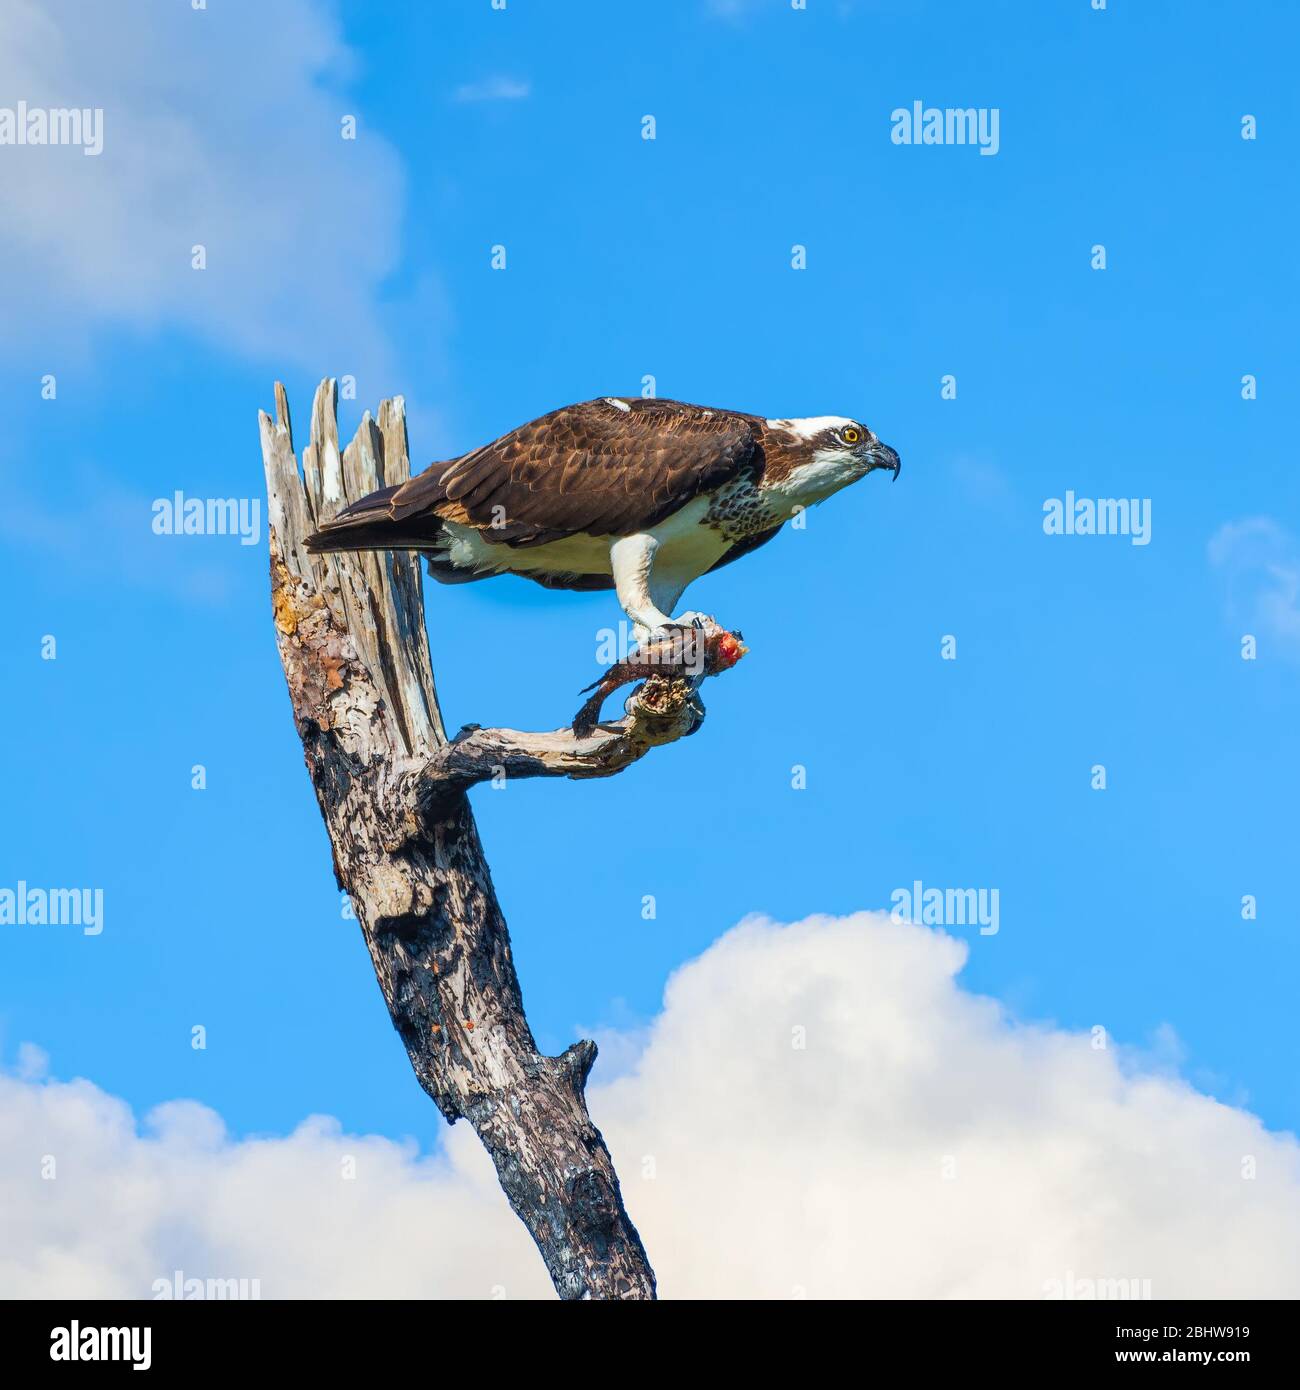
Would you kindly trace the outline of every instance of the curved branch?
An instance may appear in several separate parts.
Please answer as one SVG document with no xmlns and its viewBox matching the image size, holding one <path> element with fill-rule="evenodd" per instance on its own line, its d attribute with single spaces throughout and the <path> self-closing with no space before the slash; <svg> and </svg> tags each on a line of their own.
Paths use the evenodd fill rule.
<svg viewBox="0 0 1300 1390">
<path fill-rule="evenodd" d="M 481 781 L 537 777 L 600 778 L 618 774 L 653 749 L 697 732 L 706 713 L 691 679 L 679 676 L 653 675 L 627 699 L 624 719 L 599 725 L 589 734 L 579 734 L 570 727 L 547 732 L 524 732 L 506 728 L 465 727 L 417 772 L 411 793 L 430 813 Z"/>
</svg>

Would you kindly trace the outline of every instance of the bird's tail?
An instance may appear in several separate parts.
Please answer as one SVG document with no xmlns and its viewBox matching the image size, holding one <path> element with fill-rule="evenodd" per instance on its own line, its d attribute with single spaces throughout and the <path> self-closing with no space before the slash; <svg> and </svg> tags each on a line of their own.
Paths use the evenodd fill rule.
<svg viewBox="0 0 1300 1390">
<path fill-rule="evenodd" d="M 428 550 L 437 544 L 442 528 L 437 516 L 409 516 L 403 519 L 393 518 L 390 501 L 399 488 L 393 486 L 381 489 L 350 505 L 306 538 L 305 546 L 311 553 L 376 550 Z"/>
</svg>

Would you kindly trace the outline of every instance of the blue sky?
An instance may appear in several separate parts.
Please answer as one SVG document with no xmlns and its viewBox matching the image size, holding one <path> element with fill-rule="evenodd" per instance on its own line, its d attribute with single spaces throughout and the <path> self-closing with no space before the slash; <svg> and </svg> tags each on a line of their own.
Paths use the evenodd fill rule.
<svg viewBox="0 0 1300 1390">
<path fill-rule="evenodd" d="M 286 381 L 301 439 L 316 380 L 354 374 L 344 425 L 398 391 L 408 399 L 415 464 L 452 456 L 558 404 L 657 383 L 658 394 L 772 415 L 856 414 L 902 453 L 901 481 L 868 480 L 810 515 L 808 526 L 689 590 L 686 602 L 744 630 L 752 655 L 709 689 L 705 730 L 604 784 L 524 783 L 473 795 L 536 1034 L 550 1052 L 597 1027 L 633 1028 L 656 1013 L 667 977 L 750 911 L 784 919 L 886 906 L 899 885 L 997 887 L 1000 932 L 971 940 L 964 982 L 1016 1013 L 1154 1048 L 1198 1086 L 1285 1129 L 1300 1125 L 1294 982 L 1300 962 L 1294 817 L 1300 503 L 1294 436 L 1295 13 L 1285 4 L 1052 4 L 686 3 L 654 8 L 540 3 L 320 7 L 298 0 L 277 8 L 134 6 L 128 22 L 42 5 L 61 42 L 20 14 L 0 97 L 104 106 L 105 153 L 0 148 L 0 297 L 10 331 L 0 353 L 3 582 L 8 795 L 0 812 L 0 885 L 102 886 L 105 931 L 0 926 L 0 1059 L 26 1041 L 140 1108 L 183 1094 L 215 1106 L 236 1133 L 285 1130 L 317 1110 L 352 1128 L 435 1143 L 442 1124 L 405 1066 L 354 922 L 343 920 L 268 621 L 265 541 L 153 535 L 153 498 L 261 495 L 256 413 Z M 620 617 L 611 595 L 556 595 L 503 580 L 427 592 L 433 658 L 446 721 L 555 727 L 592 674 L 597 632 Z M 1000 151 L 891 144 L 890 112 L 913 102 L 1000 110 Z M 1042 502 L 1065 495 L 1151 499 L 1152 541 L 1044 535 Z"/>
</svg>

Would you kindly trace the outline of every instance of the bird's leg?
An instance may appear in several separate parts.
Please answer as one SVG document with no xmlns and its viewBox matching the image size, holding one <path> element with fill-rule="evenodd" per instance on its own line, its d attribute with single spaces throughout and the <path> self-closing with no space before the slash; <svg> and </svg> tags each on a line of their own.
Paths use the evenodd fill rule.
<svg viewBox="0 0 1300 1390">
<path fill-rule="evenodd" d="M 611 564 L 618 601 L 632 624 L 636 643 L 642 646 L 653 633 L 669 626 L 671 620 L 653 601 L 650 589 L 650 576 L 659 543 L 655 537 L 646 532 L 615 540 L 610 548 Z"/>
<path fill-rule="evenodd" d="M 665 564 L 662 560 L 653 568 L 649 581 L 650 594 L 657 607 L 671 616 L 690 579 L 690 575 Z M 664 626 L 669 630 L 675 630 L 686 634 L 703 627 L 708 620 L 704 615 L 694 612 L 687 612 L 677 617 L 670 616 Z"/>
<path fill-rule="evenodd" d="M 652 645 L 659 659 L 693 674 L 699 669 L 702 673 L 703 643 L 700 632 L 707 620 L 701 614 L 687 613 L 676 619 L 669 616 L 691 576 L 662 565 L 655 568 L 660 543 L 652 534 L 644 533 L 615 541 L 611 547 L 611 564 L 619 600 L 632 623 L 637 652 L 644 651 Z M 674 639 L 667 649 L 661 640 L 666 634 Z"/>
<path fill-rule="evenodd" d="M 667 632 L 674 636 L 674 650 L 684 669 L 693 674 L 703 666 L 704 644 L 701 634 L 710 621 L 705 615 L 691 611 L 668 619 L 666 626 L 655 635 L 661 637 Z M 691 576 L 666 568 L 661 562 L 650 577 L 650 592 L 657 605 L 668 614 L 672 613 Z"/>
</svg>

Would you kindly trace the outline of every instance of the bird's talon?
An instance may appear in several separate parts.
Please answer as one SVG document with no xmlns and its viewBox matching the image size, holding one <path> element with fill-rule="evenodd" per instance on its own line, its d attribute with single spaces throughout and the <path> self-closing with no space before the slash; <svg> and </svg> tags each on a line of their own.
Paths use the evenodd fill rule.
<svg viewBox="0 0 1300 1390">
<path fill-rule="evenodd" d="M 686 631 L 701 630 L 711 621 L 706 615 L 692 611 L 675 618 L 669 619 L 660 630 L 679 630 Z"/>
</svg>

